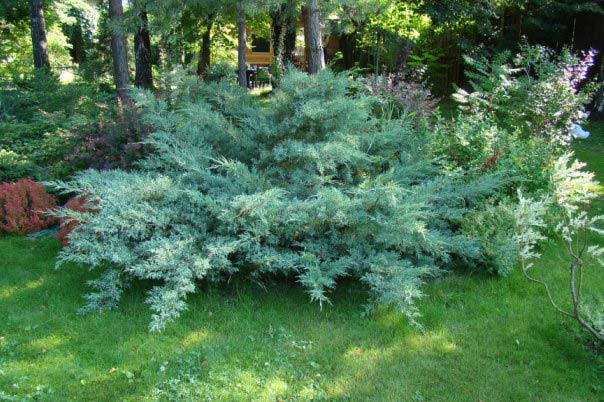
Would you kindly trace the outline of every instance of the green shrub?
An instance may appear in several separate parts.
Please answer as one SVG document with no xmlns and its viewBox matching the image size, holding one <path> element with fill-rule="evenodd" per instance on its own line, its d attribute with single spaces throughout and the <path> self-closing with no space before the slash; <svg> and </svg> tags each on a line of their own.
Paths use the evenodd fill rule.
<svg viewBox="0 0 604 402">
<path fill-rule="evenodd" d="M 555 147 L 539 138 L 525 138 L 517 131 L 511 132 L 499 126 L 495 122 L 480 114 L 470 115 L 460 115 L 450 121 L 440 121 L 436 124 L 432 152 L 444 161 L 448 168 L 452 170 L 459 169 L 479 175 L 489 172 L 505 172 L 507 178 L 506 191 L 502 192 L 501 196 L 514 196 L 519 186 L 530 192 L 542 192 L 547 190 L 549 184 L 550 172 L 549 168 L 558 153 Z"/>
<path fill-rule="evenodd" d="M 205 79 L 209 82 L 216 82 L 225 80 L 234 82 L 236 79 L 236 68 L 233 64 L 223 61 L 218 63 L 211 65 L 206 75 Z"/>
<path fill-rule="evenodd" d="M 8 152 L 2 156 L 0 171 L 2 176 L 12 180 L 31 176 L 43 179 L 66 178 L 74 170 L 65 162 L 65 158 L 79 140 L 73 134 L 97 119 L 103 107 L 101 102 L 107 97 L 89 85 L 83 83 L 61 84 L 56 75 L 37 71 L 27 77 L 0 85 L 0 148 Z"/>
<path fill-rule="evenodd" d="M 38 167 L 26 158 L 12 151 L 7 151 L 3 149 L 0 149 L 0 183 L 13 182 L 25 178 L 31 178 L 38 179 L 40 176 L 40 172 Z"/>
<path fill-rule="evenodd" d="M 351 93 L 352 81 L 327 70 L 313 76 L 294 71 L 285 76 L 265 107 L 240 88 L 226 83 L 202 84 L 182 76 L 169 78 L 171 90 L 167 99 L 158 99 L 146 91 L 136 96 L 146 122 L 155 128 L 146 142 L 155 150 L 141 164 L 140 171 L 89 171 L 78 174 L 71 183 L 55 183 L 65 191 L 82 194 L 95 205 L 95 214 L 64 209 L 60 215 L 82 222 L 59 255 L 59 263 L 72 262 L 86 264 L 103 272 L 100 278 L 90 283 L 97 291 L 89 295 L 86 310 L 112 308 L 119 302 L 124 287 L 134 279 L 154 279 L 158 284 L 150 291 L 148 301 L 154 314 L 149 328 L 159 330 L 186 308 L 185 297 L 196 290 L 196 279 L 219 283 L 237 274 L 258 281 L 275 275 L 295 277 L 321 305 L 329 302 L 329 294 L 340 278 L 348 276 L 366 283 L 371 291 L 371 304 L 391 304 L 414 322 L 418 313 L 413 301 L 422 295 L 420 288 L 425 279 L 438 274 L 454 259 L 479 260 L 480 245 L 457 230 L 468 208 L 482 203 L 502 181 L 489 173 L 471 181 L 463 172 L 444 172 L 430 155 L 430 133 L 416 130 L 408 121 L 395 120 L 378 124 L 370 114 L 371 99 Z"/>
<path fill-rule="evenodd" d="M 495 273 L 502 276 L 508 275 L 519 261 L 519 250 L 514 238 L 516 226 L 514 212 L 514 205 L 506 202 L 495 205 L 488 201 L 483 208 L 472 211 L 465 215 L 462 225 L 462 232 L 466 235 L 479 241 L 482 251 L 482 256 L 479 261 L 480 265 L 485 267 L 488 272 Z"/>
</svg>

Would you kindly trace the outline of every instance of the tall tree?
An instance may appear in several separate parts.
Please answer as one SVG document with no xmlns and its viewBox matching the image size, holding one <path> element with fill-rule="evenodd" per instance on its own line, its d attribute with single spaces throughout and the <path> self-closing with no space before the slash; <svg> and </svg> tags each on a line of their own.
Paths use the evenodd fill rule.
<svg viewBox="0 0 604 402">
<path fill-rule="evenodd" d="M 246 50 L 247 46 L 246 41 L 246 14 L 244 0 L 238 0 L 237 18 L 238 32 L 238 73 L 239 83 L 242 88 L 247 88 L 247 77 L 246 54 Z"/>
<path fill-rule="evenodd" d="M 211 33 L 215 19 L 215 15 L 211 14 L 204 21 L 204 30 L 201 39 L 200 50 L 197 69 L 197 74 L 204 77 L 211 63 Z"/>
<path fill-rule="evenodd" d="M 309 74 L 315 74 L 325 67 L 325 60 L 323 48 L 321 28 L 320 13 L 318 5 L 318 0 L 307 0 L 305 11 L 305 16 L 304 20 L 305 26 L 305 44 L 307 56 L 308 70 Z"/>
<path fill-rule="evenodd" d="M 111 42 L 114 70 L 114 78 L 118 99 L 124 103 L 131 103 L 131 99 L 129 93 L 129 88 L 130 84 L 128 70 L 128 59 L 125 35 L 123 31 L 123 11 L 122 0 L 109 0 L 109 15 L 111 23 Z"/>
<path fill-rule="evenodd" d="M 139 24 L 135 36 L 135 84 L 137 87 L 150 89 L 153 88 L 153 77 L 151 61 L 151 49 L 150 34 L 148 28 L 148 18 L 146 10 L 143 6 L 138 6 L 137 11 L 139 19 Z"/>
<path fill-rule="evenodd" d="M 270 13 L 271 21 L 271 35 L 274 46 L 273 45 L 274 57 L 282 57 L 278 64 L 285 66 L 294 61 L 294 56 L 297 28 L 297 8 L 294 0 L 286 0 L 281 4 L 277 5 Z"/>
<path fill-rule="evenodd" d="M 50 63 L 48 53 L 48 49 L 46 36 L 45 21 L 42 0 L 30 0 L 30 17 L 31 33 L 33 49 L 34 67 L 37 68 L 50 68 Z"/>
</svg>

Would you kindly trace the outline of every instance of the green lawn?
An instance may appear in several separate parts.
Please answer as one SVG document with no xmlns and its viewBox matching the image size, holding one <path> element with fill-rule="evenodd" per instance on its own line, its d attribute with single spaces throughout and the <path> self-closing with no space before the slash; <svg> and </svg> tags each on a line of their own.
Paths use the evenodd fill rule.
<svg viewBox="0 0 604 402">
<path fill-rule="evenodd" d="M 547 303 L 541 289 L 526 282 L 518 270 L 507 278 L 453 273 L 427 286 L 427 296 L 420 304 L 426 331 L 422 334 L 409 327 L 403 317 L 385 309 L 365 318 L 360 317 L 366 293 L 357 284 L 343 284 L 333 298 L 334 303 L 320 311 L 296 285 L 274 284 L 266 291 L 237 281 L 225 287 L 197 294 L 189 299 L 190 309 L 161 334 L 148 334 L 149 313 L 143 284 L 129 290 L 118 310 L 83 316 L 76 314 L 86 290 L 85 282 L 96 274 L 73 266 L 54 271 L 54 258 L 60 246 L 52 239 L 3 238 L 0 243 L 0 399 L 30 397 L 45 400 L 139 400 L 159 395 L 177 400 L 198 400 L 204 397 L 225 400 L 349 399 L 354 400 L 578 400 L 604 400 L 604 359 L 592 352 L 574 323 L 557 315 Z M 558 296 L 567 296 L 567 274 L 563 251 L 557 242 L 548 244 L 536 269 L 542 277 L 555 281 Z M 577 145 L 577 152 L 604 182 L 604 125 L 592 125 L 592 138 Z M 591 290 L 601 295 L 604 291 L 604 272 L 601 268 L 590 275 Z M 602 212 L 604 203 L 600 202 L 593 208 Z"/>
</svg>

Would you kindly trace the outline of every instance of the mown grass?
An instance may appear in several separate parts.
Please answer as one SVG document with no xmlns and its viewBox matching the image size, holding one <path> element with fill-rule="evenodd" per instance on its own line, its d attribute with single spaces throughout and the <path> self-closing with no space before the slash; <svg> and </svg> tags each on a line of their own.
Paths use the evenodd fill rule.
<svg viewBox="0 0 604 402">
<path fill-rule="evenodd" d="M 209 289 L 190 298 L 190 310 L 161 334 L 148 334 L 149 309 L 144 302 L 146 286 L 140 284 L 127 292 L 118 310 L 82 316 L 77 314 L 88 281 L 96 274 L 74 266 L 53 270 L 54 259 L 60 245 L 53 239 L 0 238 L 0 397 L 27 397 L 58 401 L 77 400 L 139 400 L 158 396 L 180 400 L 197 400 L 207 397 L 224 400 L 328 399 L 333 400 L 567 400 L 582 401 L 604 399 L 604 359 L 589 346 L 587 339 L 574 323 L 556 314 L 546 301 L 542 289 L 527 282 L 518 271 L 503 279 L 474 274 L 450 274 L 430 284 L 421 303 L 425 333 L 410 328 L 403 317 L 385 308 L 361 319 L 365 290 L 352 283 L 343 283 L 333 297 L 333 305 L 320 310 L 296 284 L 273 284 L 266 290 L 236 282 L 219 289 Z M 546 245 L 535 272 L 553 283 L 556 296 L 567 301 L 567 273 L 564 249 L 554 240 Z M 577 144 L 577 153 L 604 182 L 604 124 L 592 124 L 593 137 Z M 601 296 L 604 290 L 604 270 L 595 268 L 589 272 L 590 291 Z M 593 208 L 602 212 L 604 204 L 601 200 Z"/>
</svg>

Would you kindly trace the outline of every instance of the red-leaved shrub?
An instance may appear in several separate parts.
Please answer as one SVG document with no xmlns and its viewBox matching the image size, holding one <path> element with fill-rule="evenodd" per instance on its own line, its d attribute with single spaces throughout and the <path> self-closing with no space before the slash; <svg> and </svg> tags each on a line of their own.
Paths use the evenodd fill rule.
<svg viewBox="0 0 604 402">
<path fill-rule="evenodd" d="M 60 229 L 56 236 L 60 241 L 63 246 L 69 246 L 69 236 L 74 229 L 78 226 L 79 222 L 77 220 L 62 218 L 60 220 Z M 92 211 L 87 202 L 84 196 L 77 196 L 79 197 L 74 197 L 68 200 L 64 207 L 75 211 L 82 212 L 88 212 Z"/>
<path fill-rule="evenodd" d="M 12 183 L 4 183 L 0 184 L 0 231 L 15 234 L 23 234 L 32 233 L 47 228 L 56 222 L 56 218 L 45 213 L 56 207 L 56 198 L 46 192 L 44 186 L 30 179 L 25 179 Z"/>
</svg>

